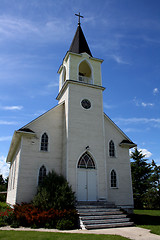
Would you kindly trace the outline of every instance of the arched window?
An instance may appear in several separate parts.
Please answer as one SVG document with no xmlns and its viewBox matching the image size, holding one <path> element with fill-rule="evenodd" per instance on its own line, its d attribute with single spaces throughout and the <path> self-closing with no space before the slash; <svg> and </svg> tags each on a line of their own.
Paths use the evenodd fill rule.
<svg viewBox="0 0 160 240">
<path fill-rule="evenodd" d="M 92 74 L 91 68 L 90 67 L 87 61 L 85 60 L 81 62 L 79 66 L 79 79 L 77 79 L 81 82 L 83 82 L 91 84 L 93 83 Z"/>
<path fill-rule="evenodd" d="M 109 143 L 109 156 L 111 157 L 115 157 L 115 149 L 114 142 L 111 140 Z"/>
<path fill-rule="evenodd" d="M 44 133 L 41 138 L 41 151 L 48 151 L 48 137 L 47 133 Z"/>
<path fill-rule="evenodd" d="M 62 79 L 62 85 L 66 80 L 66 68 L 67 67 L 63 66 Z"/>
<path fill-rule="evenodd" d="M 91 169 L 95 169 L 95 164 L 91 156 L 86 152 L 80 157 L 78 164 L 78 166 L 76 167 L 80 168 Z"/>
<path fill-rule="evenodd" d="M 112 170 L 111 173 L 111 186 L 112 188 L 117 187 L 117 178 L 115 170 Z"/>
<path fill-rule="evenodd" d="M 42 165 L 39 171 L 38 185 L 40 185 L 43 181 L 43 180 L 46 175 L 46 168 L 43 164 L 43 167 Z"/>
</svg>

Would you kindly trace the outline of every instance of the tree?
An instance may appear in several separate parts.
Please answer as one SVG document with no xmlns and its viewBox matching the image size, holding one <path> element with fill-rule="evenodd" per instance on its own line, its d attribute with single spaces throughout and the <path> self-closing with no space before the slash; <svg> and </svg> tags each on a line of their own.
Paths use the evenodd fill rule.
<svg viewBox="0 0 160 240">
<path fill-rule="evenodd" d="M 3 192 L 7 191 L 8 179 L 4 179 L 2 175 L 0 175 L 0 192 L 1 192 Z M 2 193 L 0 195 L 0 201 L 3 202 L 6 200 L 6 194 L 2 194 Z"/>
<path fill-rule="evenodd" d="M 152 174 L 150 178 L 150 187 L 146 192 L 144 195 L 144 205 L 146 208 L 153 209 L 160 209 L 160 166 L 157 166 L 154 160 L 152 160 Z"/>
<path fill-rule="evenodd" d="M 5 180 L 4 180 L 2 175 L 0 175 L 0 186 L 4 186 L 5 182 Z"/>
<path fill-rule="evenodd" d="M 136 149 L 135 147 L 135 151 L 131 153 L 131 157 L 133 160 L 131 163 L 132 180 L 133 188 L 133 195 L 135 208 L 143 208 L 144 202 L 144 194 L 150 189 L 151 185 L 151 180 L 150 178 L 152 174 L 152 168 L 151 164 L 147 163 L 147 159 L 143 159 L 145 158 L 145 155 L 142 154 L 142 151 L 138 151 L 137 147 Z"/>
<path fill-rule="evenodd" d="M 43 181 L 40 185 L 38 189 L 37 195 L 34 197 L 33 202 L 34 206 L 35 206 L 44 210 L 48 210 L 52 208 L 57 210 L 72 209 L 75 207 L 75 197 L 71 187 L 66 180 L 62 175 L 59 175 L 53 171 L 52 171 L 45 177 Z"/>
</svg>

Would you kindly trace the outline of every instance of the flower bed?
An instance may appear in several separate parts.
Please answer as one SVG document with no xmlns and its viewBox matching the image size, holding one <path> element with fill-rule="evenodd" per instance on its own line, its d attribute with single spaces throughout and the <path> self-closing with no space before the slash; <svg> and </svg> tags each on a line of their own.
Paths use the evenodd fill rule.
<svg viewBox="0 0 160 240">
<path fill-rule="evenodd" d="M 75 209 L 67 210 L 57 210 L 51 209 L 46 211 L 37 208 L 31 204 L 22 203 L 21 205 L 15 205 L 13 210 L 9 208 L 2 212 L 0 212 L 1 226 L 8 225 L 8 224 L 14 227 L 25 226 L 23 227 L 42 228 L 48 228 L 67 229 L 72 229 L 77 228 L 78 224 L 78 215 L 76 210 Z"/>
</svg>

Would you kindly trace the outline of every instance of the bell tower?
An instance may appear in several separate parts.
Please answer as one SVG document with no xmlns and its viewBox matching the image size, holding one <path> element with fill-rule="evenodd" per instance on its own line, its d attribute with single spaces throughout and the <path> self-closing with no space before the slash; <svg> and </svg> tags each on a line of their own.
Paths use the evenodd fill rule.
<svg viewBox="0 0 160 240">
<path fill-rule="evenodd" d="M 82 201 L 96 201 L 100 199 L 106 199 L 106 180 L 105 176 L 106 166 L 106 162 L 104 134 L 104 125 L 103 102 L 102 94 L 105 88 L 102 87 L 101 66 L 103 60 L 93 57 L 86 40 L 80 25 L 80 15 L 76 32 L 70 47 L 63 60 L 62 64 L 58 70 L 59 76 L 59 92 L 57 98 L 60 104 L 64 104 L 65 108 L 64 121 L 64 136 L 65 134 L 64 149 L 65 153 L 63 157 L 64 167 L 63 172 L 76 194 L 77 200 Z M 83 159 L 86 164 L 79 165 L 80 159 Z M 87 159 L 90 159 L 94 168 L 89 165 Z"/>
</svg>

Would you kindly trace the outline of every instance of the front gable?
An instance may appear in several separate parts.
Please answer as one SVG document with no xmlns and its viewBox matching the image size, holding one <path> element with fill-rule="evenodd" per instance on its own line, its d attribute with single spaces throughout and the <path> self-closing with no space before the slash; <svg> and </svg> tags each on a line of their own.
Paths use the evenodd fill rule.
<svg viewBox="0 0 160 240">
<path fill-rule="evenodd" d="M 15 132 L 13 136 L 8 154 L 7 158 L 7 162 L 12 162 L 15 152 L 20 143 L 23 137 L 23 146 L 26 145 L 30 146 L 30 149 L 37 149 L 38 152 L 40 149 L 40 145 L 41 137 L 44 132 L 46 132 L 49 136 L 50 145 L 55 146 L 61 142 L 62 142 L 62 138 L 64 126 L 64 103 L 63 103 L 56 106 L 50 110 L 40 116 L 24 126 Z"/>
</svg>

